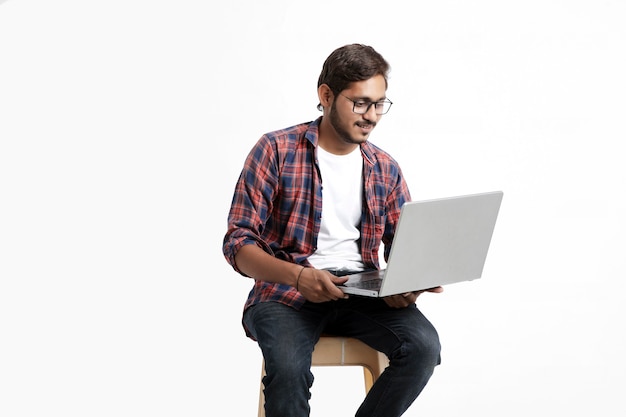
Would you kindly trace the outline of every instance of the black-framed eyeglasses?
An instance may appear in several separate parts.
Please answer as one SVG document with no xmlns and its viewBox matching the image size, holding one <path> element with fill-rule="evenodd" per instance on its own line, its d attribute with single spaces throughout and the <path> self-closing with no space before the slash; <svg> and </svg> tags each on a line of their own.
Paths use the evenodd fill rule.
<svg viewBox="0 0 626 417">
<path fill-rule="evenodd" d="M 349 100 L 353 103 L 353 112 L 357 114 L 366 114 L 369 110 L 373 104 L 375 111 L 377 115 L 383 115 L 387 113 L 390 109 L 391 105 L 393 104 L 389 99 L 385 99 L 380 101 L 374 102 L 362 100 L 354 100 L 342 94 L 341 95 L 345 98 Z"/>
</svg>

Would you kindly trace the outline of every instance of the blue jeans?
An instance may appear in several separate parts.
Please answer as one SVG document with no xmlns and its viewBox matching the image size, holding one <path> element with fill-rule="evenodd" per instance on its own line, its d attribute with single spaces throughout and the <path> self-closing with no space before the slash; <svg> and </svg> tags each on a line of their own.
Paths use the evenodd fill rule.
<svg viewBox="0 0 626 417">
<path fill-rule="evenodd" d="M 322 333 L 326 333 L 356 338 L 388 356 L 390 364 L 373 386 L 356 413 L 356 417 L 386 417 L 401 416 L 421 393 L 440 361 L 440 343 L 436 330 L 414 304 L 406 308 L 398 309 L 388 307 L 382 299 L 353 296 L 347 299 L 320 303 L 306 302 L 300 310 L 275 302 L 263 302 L 249 308 L 244 314 L 243 321 L 260 346 L 265 361 L 266 375 L 263 379 L 266 417 L 300 417 L 309 416 L 310 389 L 313 383 L 313 375 L 311 371 L 311 357 L 314 346 Z"/>
</svg>

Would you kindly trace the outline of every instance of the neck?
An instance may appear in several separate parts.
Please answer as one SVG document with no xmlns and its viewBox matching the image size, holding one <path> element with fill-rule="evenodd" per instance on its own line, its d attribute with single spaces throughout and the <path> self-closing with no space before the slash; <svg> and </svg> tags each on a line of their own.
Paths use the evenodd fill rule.
<svg viewBox="0 0 626 417">
<path fill-rule="evenodd" d="M 350 153 L 360 146 L 358 143 L 351 143 L 346 141 L 341 138 L 329 121 L 327 117 L 323 117 L 318 130 L 318 145 L 328 152 L 337 155 L 345 155 Z"/>
</svg>

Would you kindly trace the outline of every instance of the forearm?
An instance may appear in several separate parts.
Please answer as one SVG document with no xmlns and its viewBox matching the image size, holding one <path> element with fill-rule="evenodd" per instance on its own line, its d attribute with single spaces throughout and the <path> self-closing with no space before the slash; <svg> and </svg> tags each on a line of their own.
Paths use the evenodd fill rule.
<svg viewBox="0 0 626 417">
<path fill-rule="evenodd" d="M 294 286 L 295 288 L 297 277 L 303 266 L 278 259 L 264 251 L 264 250 L 255 245 L 246 245 L 241 247 L 235 256 L 237 267 L 243 273 L 255 279 Z"/>
</svg>

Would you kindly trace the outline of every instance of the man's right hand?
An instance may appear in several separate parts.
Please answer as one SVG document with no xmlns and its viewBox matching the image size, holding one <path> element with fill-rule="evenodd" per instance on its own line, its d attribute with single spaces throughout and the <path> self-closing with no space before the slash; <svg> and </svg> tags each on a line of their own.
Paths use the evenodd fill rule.
<svg viewBox="0 0 626 417">
<path fill-rule="evenodd" d="M 346 277 L 338 277 L 327 271 L 313 268 L 306 267 L 302 270 L 297 283 L 297 289 L 308 301 L 320 303 L 333 300 L 349 298 L 344 292 L 336 286 L 344 283 L 349 279 Z"/>
</svg>

